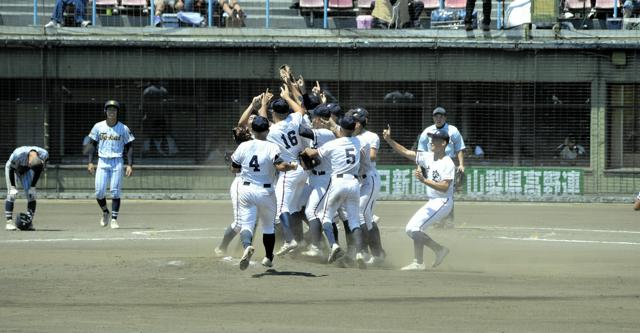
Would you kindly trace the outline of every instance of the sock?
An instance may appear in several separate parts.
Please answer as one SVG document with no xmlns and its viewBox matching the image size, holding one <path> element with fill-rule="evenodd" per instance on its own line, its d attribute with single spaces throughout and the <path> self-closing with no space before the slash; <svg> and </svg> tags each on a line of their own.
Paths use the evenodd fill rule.
<svg viewBox="0 0 640 333">
<path fill-rule="evenodd" d="M 29 201 L 27 204 L 27 212 L 32 218 L 35 214 L 36 208 L 36 202 L 34 199 L 33 201 Z"/>
<path fill-rule="evenodd" d="M 329 243 L 329 246 L 332 247 L 335 242 L 336 244 L 335 238 L 333 234 L 333 228 L 331 225 L 331 223 L 324 223 L 323 222 L 322 227 Z"/>
<path fill-rule="evenodd" d="M 99 206 L 103 212 L 108 212 L 106 213 L 110 212 L 108 211 L 106 198 L 101 198 L 103 199 L 96 199 Z"/>
<path fill-rule="evenodd" d="M 362 246 L 362 252 L 365 253 L 369 253 L 369 246 L 371 246 L 370 241 L 369 231 L 366 226 L 366 224 L 362 224 L 359 229 L 360 231 L 363 245 Z"/>
<path fill-rule="evenodd" d="M 369 245 L 371 248 L 372 254 L 375 256 L 380 257 L 382 253 L 382 249 L 380 233 L 379 229 L 376 223 L 372 223 L 373 227 L 372 228 L 368 233 L 369 237 Z"/>
<path fill-rule="evenodd" d="M 5 202 L 5 214 L 6 220 L 10 220 L 12 219 L 12 215 L 14 208 L 14 202 L 7 200 Z"/>
<path fill-rule="evenodd" d="M 302 218 L 301 213 L 298 212 L 291 214 L 290 223 L 292 234 L 294 239 L 299 243 L 303 240 L 303 233 Z"/>
<path fill-rule="evenodd" d="M 284 238 L 286 242 L 290 242 L 293 238 L 293 237 L 291 229 L 291 214 L 287 212 L 282 212 L 279 218 L 281 222 L 283 234 Z"/>
<path fill-rule="evenodd" d="M 231 240 L 235 237 L 237 233 L 235 229 L 230 226 L 228 226 L 225 230 L 223 238 L 221 243 L 219 247 L 221 250 L 226 251 Z"/>
<path fill-rule="evenodd" d="M 263 244 L 265 248 L 266 257 L 270 260 L 273 261 L 274 257 L 273 251 L 275 246 L 275 234 L 263 234 Z"/>
<path fill-rule="evenodd" d="M 252 233 L 248 230 L 242 230 L 240 233 L 241 243 L 242 241 L 243 247 L 245 249 L 252 244 Z"/>
<path fill-rule="evenodd" d="M 316 218 L 309 221 L 309 229 L 311 236 L 311 244 L 316 245 L 314 246 L 319 246 L 319 245 L 321 238 L 322 229 L 322 225 L 319 219 Z"/>
<path fill-rule="evenodd" d="M 112 219 L 117 219 L 118 217 L 120 207 L 121 199 L 119 198 L 112 198 Z"/>
<path fill-rule="evenodd" d="M 363 235 L 362 228 L 359 227 L 353 230 L 352 231 L 352 237 L 354 242 L 356 253 L 363 252 L 364 250 Z"/>
</svg>

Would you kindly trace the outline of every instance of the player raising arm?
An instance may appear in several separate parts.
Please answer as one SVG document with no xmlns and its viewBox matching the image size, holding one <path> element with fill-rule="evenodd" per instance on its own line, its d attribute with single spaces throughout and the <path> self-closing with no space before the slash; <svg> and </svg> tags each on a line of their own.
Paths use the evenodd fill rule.
<svg viewBox="0 0 640 333">
<path fill-rule="evenodd" d="M 438 130 L 431 134 L 430 152 L 415 152 L 407 149 L 391 138 L 391 130 L 389 125 L 383 132 L 383 137 L 397 153 L 409 159 L 414 159 L 418 167 L 414 173 L 417 180 L 426 185 L 428 202 L 416 212 L 407 224 L 405 230 L 408 236 L 413 239 L 414 251 L 414 261 L 401 270 L 424 270 L 423 253 L 424 245 L 435 251 L 435 259 L 431 267 L 436 267 L 441 264 L 443 260 L 449 252 L 447 248 L 439 244 L 429 237 L 424 231 L 428 226 L 446 217 L 450 212 L 453 206 L 453 184 L 455 176 L 455 166 L 451 158 L 445 154 L 445 149 L 449 141 L 449 134 L 443 130 Z"/>
</svg>

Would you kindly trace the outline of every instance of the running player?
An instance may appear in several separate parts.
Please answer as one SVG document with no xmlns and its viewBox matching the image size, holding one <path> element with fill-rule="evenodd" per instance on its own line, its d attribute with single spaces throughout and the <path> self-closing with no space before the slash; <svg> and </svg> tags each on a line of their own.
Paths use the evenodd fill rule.
<svg viewBox="0 0 640 333">
<path fill-rule="evenodd" d="M 338 208 L 345 207 L 356 250 L 356 261 L 359 268 L 364 269 L 366 265 L 363 253 L 363 246 L 362 231 L 359 224 L 359 201 L 360 185 L 357 173 L 360 167 L 360 163 L 365 150 L 369 149 L 369 146 L 362 147 L 359 140 L 353 136 L 356 125 L 356 121 L 352 115 L 345 115 L 340 121 L 340 138 L 328 142 L 317 149 L 306 148 L 305 153 L 312 158 L 319 157 L 331 163 L 331 180 L 327 192 L 327 197 L 324 203 L 320 216 L 325 234 L 331 247 L 331 252 L 328 259 L 329 264 L 344 255 L 334 236 L 332 222 Z"/>
<path fill-rule="evenodd" d="M 283 255 L 297 248 L 302 236 L 302 230 L 301 221 L 292 219 L 292 215 L 300 208 L 298 202 L 302 196 L 307 176 L 306 172 L 299 166 L 296 170 L 280 171 L 275 190 L 277 203 L 277 211 L 276 215 L 281 223 L 285 242 L 276 255 Z M 285 163 L 297 161 L 298 156 L 304 148 L 302 138 L 299 134 L 299 128 L 306 111 L 292 100 L 285 85 L 280 98 L 275 99 L 271 104 L 272 115 L 274 123 L 269 130 L 267 141 L 274 143 L 280 147 L 280 156 Z M 296 234 L 300 239 L 296 242 L 292 229 L 300 230 Z M 294 112 L 289 108 L 294 108 Z"/>
<path fill-rule="evenodd" d="M 383 131 L 383 137 L 396 152 L 410 160 L 414 160 L 418 166 L 414 173 L 416 178 L 427 186 L 427 192 L 428 202 L 414 214 L 406 226 L 405 232 L 413 239 L 415 259 L 411 264 L 404 266 L 401 270 L 424 270 L 423 253 L 425 245 L 435 252 L 435 259 L 431 267 L 438 267 L 449 252 L 447 248 L 439 244 L 429 237 L 424 231 L 428 226 L 446 217 L 450 212 L 453 206 L 453 184 L 455 176 L 455 166 L 452 160 L 444 151 L 449 141 L 449 134 L 443 130 L 437 130 L 431 134 L 430 152 L 415 152 L 407 149 L 391 138 L 391 127 Z"/>
<path fill-rule="evenodd" d="M 44 168 L 44 164 L 48 159 L 48 153 L 45 149 L 35 146 L 23 146 L 15 149 L 6 163 L 5 168 L 5 177 L 8 192 L 5 203 L 6 230 L 17 230 L 16 225 L 13 220 L 13 211 L 18 192 L 17 187 L 18 181 L 25 192 L 27 199 L 27 214 L 32 222 L 36 209 L 36 185 L 41 174 Z M 30 230 L 34 230 L 32 224 Z"/>
<path fill-rule="evenodd" d="M 359 209 L 360 207 L 359 221 L 361 227 L 366 224 L 366 229 L 362 229 L 366 245 L 365 246 L 365 251 L 367 246 L 371 248 L 372 256 L 367 263 L 373 265 L 380 265 L 384 260 L 384 252 L 382 248 L 380 233 L 378 226 L 373 220 L 373 210 L 379 194 L 380 188 L 380 179 L 376 167 L 377 152 L 380 146 L 380 140 L 378 135 L 372 132 L 367 130 L 368 112 L 364 107 L 357 107 L 346 113 L 352 115 L 357 122 L 355 133 L 362 146 L 370 146 L 365 158 L 361 161 L 359 174 L 361 179 Z"/>
<path fill-rule="evenodd" d="M 118 229 L 119 225 L 117 221 L 121 202 L 121 189 L 123 173 L 129 178 L 133 173 L 133 150 L 132 143 L 135 138 L 127 126 L 118 120 L 118 116 L 121 110 L 120 104 L 114 100 L 108 100 L 103 107 L 106 115 L 106 120 L 96 123 L 93 127 L 89 135 L 92 145 L 97 146 L 98 158 L 97 170 L 93 162 L 94 154 L 89 155 L 87 168 L 90 174 L 95 174 L 95 191 L 97 202 L 103 213 L 99 224 L 105 228 L 108 224 L 113 229 Z M 112 210 L 111 215 L 107 207 L 106 188 L 109 181 L 112 200 Z M 127 158 L 127 163 L 123 171 L 124 159 L 125 154 Z"/>
<path fill-rule="evenodd" d="M 231 157 L 232 172 L 239 173 L 241 180 L 238 184 L 238 206 L 237 219 L 240 226 L 240 237 L 244 248 L 244 252 L 240 262 L 240 269 L 245 271 L 255 250 L 252 245 L 254 228 L 259 217 L 261 221 L 263 232 L 263 242 L 266 255 L 261 264 L 270 268 L 273 264 L 273 252 L 275 244 L 275 234 L 274 223 L 276 211 L 276 203 L 273 186 L 275 171 L 284 172 L 295 169 L 299 166 L 294 162 L 283 162 L 279 156 L 280 148 L 276 145 L 266 141 L 269 128 L 269 123 L 267 119 L 257 115 L 253 120 L 251 125 L 252 133 L 255 139 L 241 143 Z"/>
</svg>

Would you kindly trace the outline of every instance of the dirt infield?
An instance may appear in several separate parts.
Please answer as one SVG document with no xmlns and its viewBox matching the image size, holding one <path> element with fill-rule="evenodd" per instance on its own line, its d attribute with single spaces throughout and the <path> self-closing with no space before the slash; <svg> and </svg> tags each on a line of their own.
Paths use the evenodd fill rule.
<svg viewBox="0 0 640 333">
<path fill-rule="evenodd" d="M 231 217 L 231 204 L 223 201 L 123 201 L 119 230 L 102 229 L 98 224 L 99 216 L 95 201 L 40 200 L 35 232 L 0 231 L 0 332 L 418 332 L 435 331 L 458 332 L 637 332 L 640 324 L 640 215 L 628 204 L 556 204 L 456 203 L 456 229 L 428 230 L 431 236 L 452 250 L 440 267 L 422 272 L 404 272 L 397 269 L 411 261 L 412 245 L 404 232 L 405 223 L 421 203 L 417 202 L 381 202 L 378 206 L 383 243 L 389 255 L 387 266 L 364 271 L 277 257 L 273 271 L 256 264 L 241 272 L 237 266 L 238 244 L 232 243 L 236 260 L 215 259 L 212 253 Z M 255 259 L 258 263 L 264 254 L 259 237 Z M 434 256 L 426 249 L 425 258 L 428 263 Z M 20 201 L 15 210 L 25 209 Z"/>
</svg>

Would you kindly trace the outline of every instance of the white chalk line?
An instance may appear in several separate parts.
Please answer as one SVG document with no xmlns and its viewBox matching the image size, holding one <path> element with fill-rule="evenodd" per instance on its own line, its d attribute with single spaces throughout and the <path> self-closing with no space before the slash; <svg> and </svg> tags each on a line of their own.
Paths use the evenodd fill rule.
<svg viewBox="0 0 640 333">
<path fill-rule="evenodd" d="M 632 234 L 640 234 L 640 231 L 620 230 L 589 229 L 568 228 L 548 227 L 514 227 L 492 226 L 477 226 L 473 227 L 465 226 L 457 226 L 449 230 L 515 230 L 538 231 L 562 231 L 573 232 L 596 233 L 609 233 Z M 378 225 L 379 229 L 396 230 L 404 230 L 405 226 L 379 226 Z"/>
<path fill-rule="evenodd" d="M 223 237 L 217 236 L 201 236 L 199 237 L 157 237 L 149 238 L 133 237 L 129 238 L 125 237 L 116 237 L 94 238 L 69 238 L 35 239 L 28 239 L 0 240 L 0 244 L 5 243 L 18 243 L 41 242 L 45 243 L 48 242 L 70 242 L 85 241 L 89 242 L 114 241 L 142 241 L 153 240 L 151 241 L 162 240 L 166 241 L 169 240 L 193 240 L 216 239 L 220 239 Z"/>
<path fill-rule="evenodd" d="M 132 232 L 132 234 L 137 235 L 149 236 L 154 234 L 163 233 L 172 233 L 185 232 L 202 231 L 215 230 L 212 228 L 199 228 L 195 229 L 170 229 L 162 230 L 140 231 L 136 231 Z"/>
<path fill-rule="evenodd" d="M 529 237 L 525 238 L 513 237 L 500 236 L 494 238 L 499 239 L 505 240 L 528 241 L 533 241 L 552 242 L 575 243 L 603 244 L 626 245 L 640 245 L 640 242 L 632 242 L 610 241 L 588 240 L 581 240 L 559 239 L 552 239 Z"/>
</svg>

